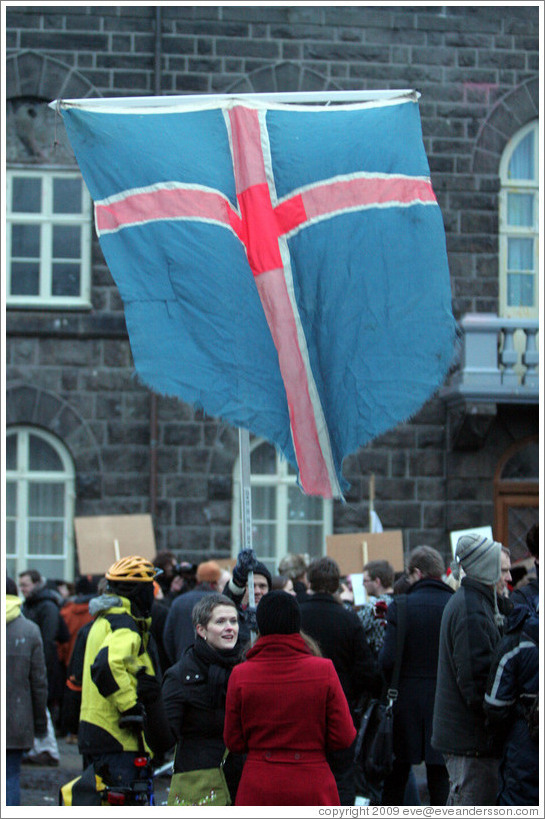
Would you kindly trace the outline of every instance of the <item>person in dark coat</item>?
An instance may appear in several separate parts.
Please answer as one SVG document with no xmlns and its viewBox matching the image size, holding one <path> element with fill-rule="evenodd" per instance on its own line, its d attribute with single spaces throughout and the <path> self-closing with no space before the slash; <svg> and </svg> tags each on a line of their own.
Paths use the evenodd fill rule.
<svg viewBox="0 0 545 819">
<path fill-rule="evenodd" d="M 380 693 L 381 680 L 376 661 L 366 639 L 362 624 L 355 612 L 346 608 L 334 596 L 340 586 L 340 570 L 338 564 L 328 556 L 311 561 L 308 572 L 310 591 L 305 601 L 300 603 L 303 632 L 316 640 L 324 657 L 331 658 L 348 702 L 353 720 L 356 725 L 356 711 L 360 698 L 374 696 Z M 352 748 L 329 757 L 329 761 L 335 776 L 342 805 L 353 805 L 355 800 L 355 774 Z"/>
<path fill-rule="evenodd" d="M 315 655 L 300 633 L 301 623 L 300 609 L 295 597 L 283 591 L 272 591 L 262 597 L 256 611 L 259 638 L 247 654 L 247 661 L 235 667 L 229 681 L 226 706 L 224 740 L 230 750 L 247 756 L 237 794 L 236 805 L 253 806 L 340 805 L 335 781 L 326 759 L 326 750 L 337 751 L 351 747 L 356 734 L 346 699 L 331 660 Z"/>
<path fill-rule="evenodd" d="M 445 570 L 443 558 L 438 551 L 428 546 L 419 546 L 410 553 L 408 563 L 408 575 L 411 585 L 406 596 L 406 629 L 397 698 L 394 708 L 394 751 L 395 757 L 393 771 L 384 784 L 381 805 L 403 805 L 405 789 L 411 766 L 425 762 L 430 805 L 445 805 L 449 790 L 449 779 L 442 754 L 430 746 L 436 683 L 440 628 L 443 609 L 455 592 L 440 579 Z M 390 682 L 395 662 L 398 625 L 398 596 L 394 596 L 388 608 L 384 642 L 379 654 L 379 663 L 387 685 Z"/>
<path fill-rule="evenodd" d="M 163 647 L 170 664 L 176 663 L 183 655 L 185 651 L 194 641 L 194 627 L 192 621 L 192 612 L 194 607 L 205 595 L 219 591 L 218 582 L 221 576 L 221 567 L 214 561 L 207 561 L 200 564 L 197 569 L 197 585 L 191 590 L 182 594 L 175 598 L 170 606 L 165 622 L 163 633 Z"/>
<path fill-rule="evenodd" d="M 538 714 L 533 711 L 539 697 L 539 614 L 518 605 L 509 616 L 505 629 L 505 633 L 496 650 L 491 667 L 484 704 L 490 730 L 503 750 L 499 771 L 499 787 L 496 805 L 539 805 L 539 743 L 537 733 Z"/>
<path fill-rule="evenodd" d="M 528 531 L 526 537 L 526 543 L 528 550 L 534 559 L 534 563 L 536 575 L 530 579 L 528 583 L 520 588 L 513 591 L 511 595 L 511 601 L 514 606 L 523 606 L 527 608 L 531 614 L 538 612 L 539 594 L 539 524 L 534 524 Z"/>
<path fill-rule="evenodd" d="M 263 596 L 271 591 L 272 585 L 272 576 L 265 564 L 259 561 L 253 549 L 242 549 L 237 556 L 237 561 L 233 569 L 231 578 L 223 589 L 223 593 L 235 602 L 239 616 L 239 641 L 243 647 L 248 646 L 256 632 L 255 609 Z M 254 600 L 255 608 L 250 605 L 248 582 L 250 572 L 253 572 Z"/>
<path fill-rule="evenodd" d="M 70 635 L 65 622 L 60 613 L 60 595 L 47 587 L 46 582 L 37 570 L 29 570 L 19 573 L 19 588 L 25 599 L 22 609 L 24 616 L 37 624 L 40 630 L 42 638 L 47 671 L 48 689 L 48 708 L 54 723 L 58 723 L 65 682 L 65 671 L 58 654 L 58 643 L 69 642 Z"/>
<path fill-rule="evenodd" d="M 308 571 L 310 593 L 305 601 L 300 602 L 302 622 L 302 630 L 318 642 L 323 655 L 332 660 L 351 709 L 352 714 L 361 695 L 366 692 L 377 693 L 380 689 L 380 679 L 376 662 L 366 639 L 361 622 L 355 612 L 347 609 L 334 598 L 340 583 L 340 572 L 338 564 L 328 556 L 312 561 Z"/>
<path fill-rule="evenodd" d="M 161 694 L 164 718 L 157 715 L 150 723 L 150 737 L 158 748 L 165 751 L 175 745 L 174 773 L 210 768 L 219 766 L 225 751 L 223 736 L 227 687 L 230 674 L 241 659 L 241 648 L 238 639 L 238 618 L 235 603 L 220 593 L 208 593 L 193 608 L 194 642 L 185 652 L 181 659 L 168 669 L 164 677 Z M 242 758 L 235 754 L 229 754 L 223 767 L 233 803 L 242 767 Z M 141 682 L 138 689 L 139 696 L 148 708 L 150 701 Z M 154 680 L 146 680 L 153 690 Z"/>
<path fill-rule="evenodd" d="M 47 733 L 47 688 L 46 669 L 41 636 L 38 626 L 21 615 L 21 602 L 18 596 L 15 582 L 10 578 L 6 578 L 5 678 L 6 682 L 5 712 L 6 740 L 6 806 L 20 806 L 20 769 L 23 752 L 31 748 L 35 737 L 45 737 Z"/>
<path fill-rule="evenodd" d="M 500 640 L 504 617 L 499 609 L 496 588 L 500 576 L 501 544 L 476 533 L 461 536 L 457 542 L 455 558 L 465 573 L 460 586 L 444 608 L 441 624 L 436 694 L 433 720 L 432 747 L 443 753 L 449 774 L 450 790 L 447 805 L 487 806 L 496 804 L 499 758 L 501 752 L 487 727 L 484 709 L 484 697 L 494 651 Z"/>
</svg>

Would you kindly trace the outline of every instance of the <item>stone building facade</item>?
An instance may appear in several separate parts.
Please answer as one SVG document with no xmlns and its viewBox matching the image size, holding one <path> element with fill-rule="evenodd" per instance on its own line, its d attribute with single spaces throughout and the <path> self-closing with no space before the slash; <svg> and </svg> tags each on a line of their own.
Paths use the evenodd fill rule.
<svg viewBox="0 0 545 819">
<path fill-rule="evenodd" d="M 515 321 L 501 306 L 500 164 L 511 139 L 538 119 L 539 7 L 533 6 L 241 6 L 12 6 L 6 11 L 7 171 L 48 171 L 75 167 L 60 119 L 46 104 L 56 98 L 166 94 L 409 88 L 419 90 L 424 143 L 446 230 L 454 312 L 464 331 L 464 316 L 497 317 L 492 343 L 505 347 L 503 316 Z M 121 301 L 93 233 L 90 237 L 90 286 L 80 306 L 32 302 L 6 296 L 6 433 L 37 429 L 62 445 L 72 466 L 73 490 L 69 516 L 152 514 L 156 544 L 190 560 L 229 556 L 233 547 L 233 515 L 238 449 L 238 431 L 186 404 L 150 394 L 135 378 Z M 347 458 L 343 470 L 351 486 L 345 501 L 333 503 L 329 529 L 339 534 L 368 528 L 370 479 L 374 474 L 375 508 L 385 529 L 402 529 L 405 551 L 425 542 L 450 555 L 449 531 L 477 526 L 493 525 L 496 537 L 511 538 L 521 557 L 524 531 L 537 518 L 537 443 L 539 416 L 535 361 L 533 387 L 522 375 L 511 389 L 502 381 L 507 359 L 482 364 L 484 374 L 496 367 L 500 387 L 472 388 L 468 354 L 462 337 L 462 356 L 450 380 L 416 416 Z M 536 340 L 537 304 L 523 317 Z M 515 466 L 503 476 L 501 469 L 515 457 Z M 271 556 L 271 568 L 281 555 L 282 548 Z M 18 462 L 11 463 L 16 484 Z M 286 542 L 283 551 L 298 550 Z"/>
</svg>

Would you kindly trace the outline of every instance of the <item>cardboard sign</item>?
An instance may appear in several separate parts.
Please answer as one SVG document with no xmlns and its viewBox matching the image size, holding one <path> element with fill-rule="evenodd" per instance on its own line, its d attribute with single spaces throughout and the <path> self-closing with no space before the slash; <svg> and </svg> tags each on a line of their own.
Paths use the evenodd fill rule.
<svg viewBox="0 0 545 819">
<path fill-rule="evenodd" d="M 138 555 L 152 561 L 157 553 L 151 515 L 143 514 L 141 515 L 131 515 L 80 517 L 74 519 L 76 542 L 80 574 L 92 574 L 103 575 L 113 563 L 122 557 L 133 555 Z"/>
<path fill-rule="evenodd" d="M 345 575 L 362 573 L 364 564 L 372 560 L 387 560 L 393 567 L 395 571 L 404 571 L 403 539 L 401 529 L 379 533 L 359 532 L 347 534 L 331 535 L 326 537 L 326 553 L 339 564 L 341 575 Z"/>
</svg>

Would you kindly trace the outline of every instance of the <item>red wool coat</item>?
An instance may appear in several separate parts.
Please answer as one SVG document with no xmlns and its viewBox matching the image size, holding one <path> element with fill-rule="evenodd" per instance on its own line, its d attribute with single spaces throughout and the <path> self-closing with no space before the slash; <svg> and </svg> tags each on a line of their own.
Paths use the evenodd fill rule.
<svg viewBox="0 0 545 819">
<path fill-rule="evenodd" d="M 344 749 L 352 743 L 356 735 L 346 699 L 333 664 L 329 659 L 314 657 L 299 634 L 261 636 L 247 655 L 247 661 L 233 669 L 228 685 L 224 732 L 224 740 L 230 751 L 248 754 L 237 793 L 236 805 L 256 806 L 301 805 L 340 805 L 335 781 L 325 757 L 325 751 Z"/>
</svg>

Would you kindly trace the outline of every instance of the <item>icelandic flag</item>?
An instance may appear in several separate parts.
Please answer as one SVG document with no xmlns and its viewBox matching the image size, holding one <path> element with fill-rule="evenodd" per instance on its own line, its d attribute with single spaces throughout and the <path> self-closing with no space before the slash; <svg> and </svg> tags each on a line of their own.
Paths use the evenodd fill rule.
<svg viewBox="0 0 545 819">
<path fill-rule="evenodd" d="M 342 475 L 342 458 L 417 412 L 443 381 L 452 359 L 455 335 L 443 221 L 430 181 L 415 91 L 354 104 L 300 105 L 265 102 L 258 97 L 174 98 L 136 106 L 132 100 L 81 100 L 58 102 L 81 171 L 95 204 L 96 228 L 104 255 L 121 294 L 136 369 L 143 382 L 159 394 L 176 396 L 274 443 L 298 472 L 300 486 L 309 495 L 340 498 L 347 484 Z"/>
</svg>

